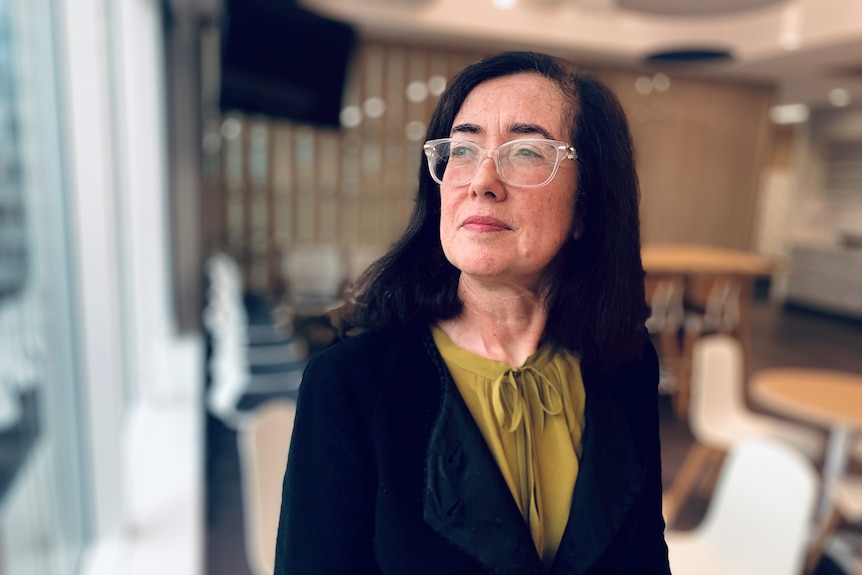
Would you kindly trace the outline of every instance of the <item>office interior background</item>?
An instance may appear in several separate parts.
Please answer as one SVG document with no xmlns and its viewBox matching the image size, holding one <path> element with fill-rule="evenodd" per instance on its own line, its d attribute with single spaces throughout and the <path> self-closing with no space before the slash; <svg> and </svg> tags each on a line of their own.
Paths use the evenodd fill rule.
<svg viewBox="0 0 862 575">
<path fill-rule="evenodd" d="M 186 575 L 218 571 L 207 566 L 207 435 L 223 404 L 211 397 L 206 319 L 208 262 L 217 253 L 236 261 L 243 288 L 261 296 L 277 317 L 297 319 L 308 306 L 338 299 L 341 288 L 399 235 L 411 210 L 425 124 L 447 80 L 466 64 L 500 49 L 537 49 L 566 56 L 605 81 L 618 95 L 630 119 L 638 155 L 644 245 L 690 244 L 742 251 L 779 262 L 756 288 L 774 310 L 795 304 L 836 323 L 862 357 L 862 4 L 856 0 L 305 0 L 301 9 L 344 24 L 302 38 L 245 36 L 264 48 L 251 59 L 266 65 L 264 94 L 312 79 L 327 94 L 344 83 L 335 111 L 314 118 L 289 98 L 249 99 L 242 52 L 227 52 L 226 19 L 232 5 L 215 0 L 0 0 L 0 401 L 0 573 L 15 575 L 151 573 Z M 325 345 L 326 330 L 308 320 L 305 345 Z M 302 271 L 312 266 L 319 274 L 303 283 Z M 319 62 L 320 69 L 297 68 L 297 62 Z M 283 1 L 279 14 L 301 10 Z M 237 108 L 221 105 L 229 92 Z"/>
</svg>

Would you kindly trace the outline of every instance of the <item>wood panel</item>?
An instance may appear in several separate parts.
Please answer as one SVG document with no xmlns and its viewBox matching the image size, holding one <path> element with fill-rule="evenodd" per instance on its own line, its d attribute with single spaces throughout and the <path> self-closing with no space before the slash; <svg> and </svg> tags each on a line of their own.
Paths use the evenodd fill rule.
<svg viewBox="0 0 862 575">
<path fill-rule="evenodd" d="M 754 217 L 762 167 L 769 158 L 771 127 L 767 112 L 773 101 L 772 89 L 672 77 L 669 88 L 663 91 L 651 90 L 646 94 L 636 91 L 635 84 L 641 76 L 630 73 L 612 73 L 598 72 L 598 76 L 617 93 L 629 117 L 636 148 L 642 198 L 642 236 L 645 243 L 692 243 L 746 250 L 752 247 Z"/>
</svg>

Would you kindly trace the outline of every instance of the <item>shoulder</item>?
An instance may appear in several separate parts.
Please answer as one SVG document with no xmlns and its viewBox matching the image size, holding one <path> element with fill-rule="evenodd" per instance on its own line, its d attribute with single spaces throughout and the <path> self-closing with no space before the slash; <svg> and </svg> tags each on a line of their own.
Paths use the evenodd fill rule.
<svg viewBox="0 0 862 575">
<path fill-rule="evenodd" d="M 596 373 L 587 371 L 584 376 L 585 385 L 588 385 L 588 396 L 590 392 L 609 395 L 629 418 L 639 419 L 651 411 L 651 407 L 655 407 L 658 398 L 659 364 L 656 351 L 648 336 L 644 335 L 639 355 L 634 360 L 624 363 L 614 370 L 608 373 Z"/>
<path fill-rule="evenodd" d="M 656 350 L 648 336 L 644 334 L 641 338 L 640 345 L 640 351 L 634 359 L 621 364 L 609 372 L 600 372 L 589 364 L 585 366 L 585 372 L 593 380 L 599 382 L 604 386 L 617 390 L 647 388 L 658 385 L 658 374 L 659 364 Z"/>
<path fill-rule="evenodd" d="M 441 401 L 443 383 L 427 345 L 430 335 L 426 328 L 427 337 L 420 328 L 389 331 L 368 331 L 341 341 L 313 356 L 305 370 L 299 390 L 297 407 L 298 421 L 313 422 L 309 425 L 332 429 L 335 420 L 343 427 L 369 434 L 368 443 L 373 444 L 387 426 L 392 427 L 393 420 L 409 422 L 429 410 L 434 411 Z"/>
<path fill-rule="evenodd" d="M 325 367 L 333 368 L 352 369 L 379 367 L 390 358 L 402 357 L 407 348 L 417 348 L 422 346 L 422 331 L 417 325 L 401 329 L 377 330 L 364 331 L 358 334 L 340 340 L 333 345 L 319 352 L 312 357 L 308 368 L 319 369 Z"/>
<path fill-rule="evenodd" d="M 639 355 L 633 360 L 622 365 L 616 372 L 618 378 L 620 377 L 627 383 L 642 386 L 645 382 L 658 374 L 658 357 L 654 346 L 648 336 L 645 333 L 641 338 Z"/>
<path fill-rule="evenodd" d="M 364 394 L 382 389 L 386 382 L 399 380 L 411 373 L 424 370 L 424 361 L 429 361 L 425 348 L 425 337 L 420 326 L 413 326 L 401 329 L 366 331 L 342 340 L 328 348 L 317 353 L 312 357 L 305 371 L 300 392 L 322 392 L 322 388 L 329 389 L 338 388 L 342 391 Z"/>
</svg>

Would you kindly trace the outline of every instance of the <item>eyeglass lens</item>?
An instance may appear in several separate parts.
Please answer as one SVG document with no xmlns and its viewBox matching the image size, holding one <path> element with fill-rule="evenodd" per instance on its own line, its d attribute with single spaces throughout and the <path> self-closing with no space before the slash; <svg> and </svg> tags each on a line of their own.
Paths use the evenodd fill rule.
<svg viewBox="0 0 862 575">
<path fill-rule="evenodd" d="M 494 158 L 498 173 L 504 181 L 513 185 L 538 186 L 545 184 L 552 178 L 559 162 L 560 153 L 556 143 L 539 140 L 514 140 L 501 146 L 491 154 Z M 429 158 L 429 164 L 432 174 L 439 183 L 450 185 L 462 185 L 472 181 L 488 153 L 473 142 L 455 140 L 440 142 L 433 145 Z"/>
</svg>

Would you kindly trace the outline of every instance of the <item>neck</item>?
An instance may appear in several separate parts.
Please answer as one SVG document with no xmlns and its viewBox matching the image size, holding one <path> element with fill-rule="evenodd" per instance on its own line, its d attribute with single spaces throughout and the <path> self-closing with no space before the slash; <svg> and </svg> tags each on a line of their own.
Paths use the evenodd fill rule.
<svg viewBox="0 0 862 575">
<path fill-rule="evenodd" d="M 471 280 L 462 276 L 459 285 L 459 294 L 464 304 L 462 313 L 458 317 L 441 322 L 439 326 L 455 345 L 483 357 L 508 363 L 512 367 L 519 367 L 537 350 L 541 342 L 547 318 L 544 290 L 518 287 L 507 285 L 491 285 Z"/>
</svg>

